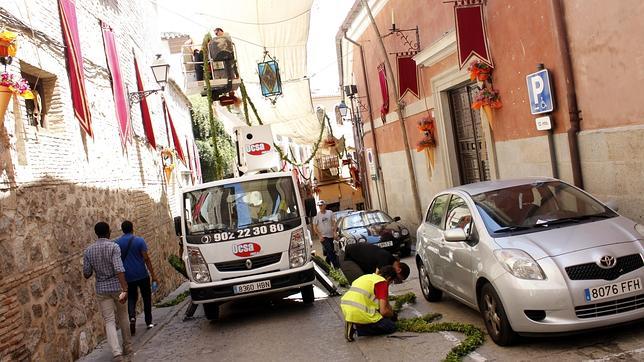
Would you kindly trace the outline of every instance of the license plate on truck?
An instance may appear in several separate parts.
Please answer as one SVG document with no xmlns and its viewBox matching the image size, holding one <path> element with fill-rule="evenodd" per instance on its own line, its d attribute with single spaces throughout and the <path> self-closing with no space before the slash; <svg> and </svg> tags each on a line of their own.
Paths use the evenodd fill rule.
<svg viewBox="0 0 644 362">
<path fill-rule="evenodd" d="M 248 293 L 261 290 L 269 289 L 271 288 L 271 284 L 270 280 L 265 280 L 263 281 L 259 281 L 255 282 L 236 285 L 233 286 L 234 294 L 239 294 Z"/>
<path fill-rule="evenodd" d="M 586 288 L 584 292 L 585 292 L 585 300 L 589 302 L 597 300 L 604 299 L 629 293 L 642 290 L 642 284 L 640 278 L 636 278 L 614 283 L 613 283 L 591 288 Z"/>
</svg>

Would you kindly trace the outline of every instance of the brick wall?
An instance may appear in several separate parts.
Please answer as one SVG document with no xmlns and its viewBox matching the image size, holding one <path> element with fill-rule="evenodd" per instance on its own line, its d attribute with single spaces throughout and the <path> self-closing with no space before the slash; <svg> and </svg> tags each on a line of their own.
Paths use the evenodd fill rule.
<svg viewBox="0 0 644 362">
<path fill-rule="evenodd" d="M 137 57 L 146 90 L 157 87 L 149 67 L 156 53 L 162 52 L 153 3 L 145 1 L 76 0 L 76 5 L 87 90 L 95 137 L 87 136 L 74 118 L 63 47 L 57 1 L 37 2 L 3 2 L 0 6 L 0 22 L 21 32 L 19 53 L 9 70 L 18 73 L 22 70 L 43 69 L 50 90 L 47 121 L 44 128 L 31 125 L 26 118 L 24 100 L 11 101 L 0 131 L 0 360 L 73 360 L 89 352 L 104 336 L 103 324 L 96 304 L 93 279 L 85 280 L 82 276 L 82 251 L 94 240 L 93 225 L 102 219 L 111 225 L 113 237 L 120 236 L 120 224 L 125 218 L 133 221 L 136 233 L 144 237 L 148 244 L 153 263 L 161 282 L 161 290 L 155 296 L 160 299 L 182 281 L 165 260 L 178 250 L 171 217 L 179 213 L 176 201 L 180 186 L 191 180 L 180 175 L 189 170 L 179 161 L 170 181 L 165 180 L 159 150 L 169 144 L 159 95 L 150 95 L 148 101 L 158 148 L 153 150 L 144 135 L 139 105 L 134 105 L 130 111 L 133 133 L 132 140 L 125 147 L 121 146 L 99 20 L 104 20 L 114 28 L 123 78 L 130 91 L 136 89 L 133 61 L 133 51 Z M 189 102 L 176 85 L 170 84 L 164 93 L 185 155 L 187 139 L 191 145 L 194 141 L 190 121 Z"/>
</svg>

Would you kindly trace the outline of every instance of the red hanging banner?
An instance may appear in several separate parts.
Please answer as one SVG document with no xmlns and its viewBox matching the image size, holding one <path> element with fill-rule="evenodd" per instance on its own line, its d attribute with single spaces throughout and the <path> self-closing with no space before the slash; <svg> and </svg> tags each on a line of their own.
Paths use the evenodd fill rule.
<svg viewBox="0 0 644 362">
<path fill-rule="evenodd" d="M 401 55 L 397 57 L 399 88 L 400 99 L 402 99 L 405 95 L 408 92 L 412 93 L 415 97 L 419 98 L 418 86 L 417 69 L 416 63 L 412 55 Z"/>
<path fill-rule="evenodd" d="M 181 159 L 184 164 L 186 163 L 181 144 L 175 128 L 166 102 L 163 99 L 164 114 L 166 115 L 167 119 L 170 129 L 172 137 L 172 141 L 176 150 L 178 158 Z"/>
<path fill-rule="evenodd" d="M 143 126 L 145 134 L 150 144 L 153 148 L 156 148 L 156 143 L 150 114 L 146 98 L 145 97 L 141 99 L 140 106 L 141 113 Z M 139 92 L 143 92 L 144 88 L 137 61 L 136 56 L 134 56 L 134 63 L 137 85 L 137 89 Z"/>
<path fill-rule="evenodd" d="M 194 154 L 193 152 L 194 158 L 195 166 L 198 182 L 203 182 L 202 174 L 201 171 L 200 158 L 198 149 L 195 142 L 194 144 L 193 142 L 193 148 Z"/>
<path fill-rule="evenodd" d="M 387 113 L 389 112 L 389 100 L 388 85 L 385 67 L 383 63 L 378 66 L 378 71 L 379 81 L 381 92 L 383 103 L 381 107 L 381 117 L 385 118 Z"/>
<path fill-rule="evenodd" d="M 58 0 L 61 23 L 62 33 L 65 46 L 65 52 L 73 106 L 75 116 L 78 120 L 82 128 L 93 138 L 93 131 L 91 125 L 91 115 L 85 87 L 83 64 L 83 57 L 81 52 L 78 28 L 74 0 Z"/>
<path fill-rule="evenodd" d="M 104 44 L 108 67 L 111 76 L 114 101 L 115 101 L 116 116 L 119 126 L 119 131 L 122 144 L 125 147 L 130 135 L 130 131 L 129 106 L 125 91 L 122 77 L 114 34 L 112 28 L 101 20 L 101 26 L 103 34 Z"/>
<path fill-rule="evenodd" d="M 457 40 L 457 46 L 459 61 L 459 67 L 462 69 L 473 56 L 477 57 L 481 61 L 493 67 L 493 63 L 490 54 L 487 39 L 485 21 L 483 11 L 483 3 L 476 3 L 468 2 L 468 4 L 454 5 Z"/>
</svg>

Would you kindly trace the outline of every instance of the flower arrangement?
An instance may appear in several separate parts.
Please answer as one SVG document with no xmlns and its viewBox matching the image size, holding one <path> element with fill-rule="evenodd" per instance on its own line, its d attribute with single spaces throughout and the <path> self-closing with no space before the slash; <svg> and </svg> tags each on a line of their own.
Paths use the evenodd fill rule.
<svg viewBox="0 0 644 362">
<path fill-rule="evenodd" d="M 33 99 L 34 96 L 30 89 L 29 83 L 24 79 L 20 77 L 16 77 L 15 74 L 5 71 L 0 74 L 0 86 L 7 87 L 9 91 L 26 99 Z"/>
<path fill-rule="evenodd" d="M 17 44 L 16 39 L 18 34 L 7 30 L 2 30 L 0 33 L 0 57 L 14 57 L 17 52 Z"/>
<path fill-rule="evenodd" d="M 436 142 L 433 134 L 434 132 L 434 119 L 426 117 L 418 121 L 417 126 L 419 130 L 424 136 L 417 142 L 416 147 L 416 152 L 422 152 L 424 151 L 427 157 L 428 169 L 432 170 L 434 166 L 434 150 L 436 146 Z"/>
<path fill-rule="evenodd" d="M 472 81 L 476 80 L 481 81 L 485 81 L 490 79 L 493 68 L 487 64 L 483 62 L 477 60 L 469 64 L 468 70 L 470 73 L 470 78 Z"/>
<path fill-rule="evenodd" d="M 480 90 L 477 94 L 472 104 L 472 108 L 477 110 L 483 107 L 488 106 L 494 109 L 498 109 L 502 108 L 502 103 L 500 99 L 498 90 L 491 88 L 486 87 Z"/>
</svg>

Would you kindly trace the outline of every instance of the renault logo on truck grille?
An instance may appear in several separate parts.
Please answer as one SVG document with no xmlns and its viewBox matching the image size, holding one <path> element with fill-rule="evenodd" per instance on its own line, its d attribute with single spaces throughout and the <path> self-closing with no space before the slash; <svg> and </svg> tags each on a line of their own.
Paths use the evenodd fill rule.
<svg viewBox="0 0 644 362">
<path fill-rule="evenodd" d="M 601 268 L 608 269 L 613 268 L 616 264 L 616 258 L 612 256 L 608 255 L 606 255 L 601 257 L 598 264 Z"/>
<path fill-rule="evenodd" d="M 245 265 L 247 269 L 252 269 L 253 264 L 251 260 L 249 259 L 248 258 L 245 262 Z"/>
</svg>

